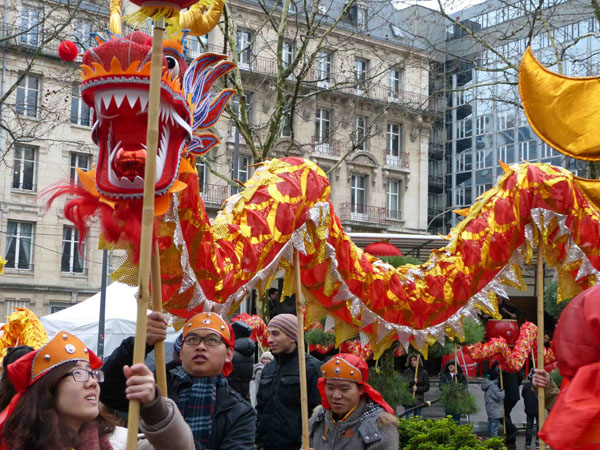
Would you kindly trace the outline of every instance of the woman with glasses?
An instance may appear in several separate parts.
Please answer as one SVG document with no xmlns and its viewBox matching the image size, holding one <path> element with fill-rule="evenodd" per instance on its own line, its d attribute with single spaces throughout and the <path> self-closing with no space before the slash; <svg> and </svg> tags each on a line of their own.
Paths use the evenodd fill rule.
<svg viewBox="0 0 600 450">
<path fill-rule="evenodd" d="M 100 410 L 100 384 L 105 378 L 100 368 L 103 362 L 77 338 L 66 332 L 61 332 L 41 349 L 28 353 L 7 366 L 7 373 L 17 392 L 9 404 L 0 415 L 0 449 L 5 450 L 55 450 L 103 450 L 124 449 L 126 444 L 126 430 L 116 426 Z M 146 437 L 138 441 L 137 449 L 194 449 L 192 434 L 173 402 L 161 396 L 152 374 L 144 364 L 123 367 L 127 382 L 126 397 L 141 402 L 141 428 Z"/>
</svg>

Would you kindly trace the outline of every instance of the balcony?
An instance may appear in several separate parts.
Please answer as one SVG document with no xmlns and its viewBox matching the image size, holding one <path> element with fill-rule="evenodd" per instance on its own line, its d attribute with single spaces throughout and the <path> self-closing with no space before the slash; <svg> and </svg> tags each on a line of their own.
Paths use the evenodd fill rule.
<svg viewBox="0 0 600 450">
<path fill-rule="evenodd" d="M 385 226 L 386 222 L 386 209 L 387 208 L 369 205 L 346 203 L 341 203 L 339 210 L 339 218 L 343 221 L 359 222 L 359 225 L 369 226 L 370 225 Z"/>
<path fill-rule="evenodd" d="M 339 141 L 330 139 L 319 139 L 313 135 L 312 140 L 312 151 L 314 154 L 323 155 L 334 157 L 339 157 L 341 154 L 341 144 Z"/>
<path fill-rule="evenodd" d="M 429 174 L 428 181 L 429 187 L 431 187 L 439 189 L 443 188 L 444 184 L 444 177 L 440 175 L 433 174 Z"/>
<path fill-rule="evenodd" d="M 429 145 L 429 154 L 431 158 L 440 159 L 442 159 L 444 155 L 444 145 L 442 144 L 430 142 Z"/>
<path fill-rule="evenodd" d="M 200 194 L 204 202 L 206 207 L 219 208 L 223 203 L 229 196 L 229 187 L 226 185 L 205 184 L 200 188 L 202 188 Z"/>
<path fill-rule="evenodd" d="M 385 165 L 396 168 L 406 169 L 410 169 L 410 153 L 404 152 L 398 155 L 386 154 Z"/>
</svg>

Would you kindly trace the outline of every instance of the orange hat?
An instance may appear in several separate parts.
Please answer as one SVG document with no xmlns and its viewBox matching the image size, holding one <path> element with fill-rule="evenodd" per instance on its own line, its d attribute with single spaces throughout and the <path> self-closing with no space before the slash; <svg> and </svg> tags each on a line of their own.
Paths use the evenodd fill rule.
<svg viewBox="0 0 600 450">
<path fill-rule="evenodd" d="M 322 404 L 325 409 L 331 409 L 331 407 L 325 393 L 326 379 L 335 379 L 351 381 L 361 385 L 364 389 L 364 394 L 368 396 L 372 401 L 378 404 L 388 413 L 394 414 L 393 408 L 384 400 L 379 392 L 374 389 L 367 383 L 369 375 L 368 366 L 365 360 L 355 355 L 346 353 L 340 353 L 332 358 L 320 367 L 322 376 L 318 381 L 318 388 L 321 394 Z"/>
<path fill-rule="evenodd" d="M 183 330 L 183 337 L 184 341 L 188 333 L 194 330 L 203 329 L 213 331 L 220 335 L 228 347 L 234 348 L 235 344 L 235 336 L 232 327 L 218 314 L 210 312 L 202 312 L 192 317 L 185 322 Z M 233 368 L 232 362 L 225 362 L 222 372 L 227 377 L 231 372 Z"/>
<path fill-rule="evenodd" d="M 17 393 L 6 408 L 0 415 L 0 431 L 8 418 L 12 413 L 23 394 L 32 385 L 53 369 L 64 363 L 79 361 L 88 361 L 93 370 L 102 366 L 102 361 L 79 339 L 68 332 L 62 331 L 46 344 L 38 350 L 25 355 L 8 365 L 7 373 Z"/>
</svg>

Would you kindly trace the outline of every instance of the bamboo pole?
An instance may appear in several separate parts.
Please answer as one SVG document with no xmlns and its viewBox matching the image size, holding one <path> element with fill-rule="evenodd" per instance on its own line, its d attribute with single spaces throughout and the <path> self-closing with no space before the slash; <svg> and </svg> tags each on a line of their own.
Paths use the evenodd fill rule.
<svg viewBox="0 0 600 450">
<path fill-rule="evenodd" d="M 151 267 L 152 243 L 154 216 L 154 205 L 156 156 L 158 140 L 158 130 L 160 107 L 160 83 L 162 64 L 162 51 L 165 19 L 158 19 L 154 24 L 152 47 L 150 84 L 148 112 L 147 142 L 144 181 L 144 192 L 142 214 L 142 227 L 140 241 L 140 260 L 138 286 L 138 298 L 135 341 L 134 346 L 133 364 L 143 363 L 145 358 L 146 334 L 146 318 L 149 296 L 149 287 Z M 137 437 L 139 425 L 140 409 L 140 401 L 129 401 L 127 450 L 135 450 L 137 446 Z"/>
<path fill-rule="evenodd" d="M 505 404 L 503 399 L 502 403 L 503 421 L 503 426 L 504 436 L 507 437 L 506 434 L 506 421 Z M 500 366 L 498 366 L 498 367 L 500 371 L 500 386 L 501 390 L 504 390 L 503 381 L 503 374 L 502 370 Z"/>
<path fill-rule="evenodd" d="M 417 386 L 418 377 L 419 361 L 420 360 L 419 356 L 416 356 L 415 377 L 414 375 L 414 386 Z M 412 395 L 413 400 L 415 398 L 416 390 L 413 390 Z M 409 360 L 410 362 L 410 359 Z"/>
<path fill-rule="evenodd" d="M 454 380 L 457 385 L 458 383 L 458 350 L 458 346 L 456 342 L 455 341 L 454 351 L 455 367 L 454 372 L 455 370 L 455 375 Z"/>
<path fill-rule="evenodd" d="M 308 410 L 308 399 L 306 373 L 305 348 L 304 337 L 304 318 L 303 305 L 304 303 L 301 288 L 300 268 L 299 255 L 298 251 L 294 250 L 295 287 L 296 289 L 296 309 L 298 321 L 298 345 L 299 365 L 301 404 L 302 430 L 302 446 L 303 450 L 309 450 L 309 445 Z"/>
<path fill-rule="evenodd" d="M 544 293 L 543 244 L 543 239 L 540 231 L 540 241 L 538 245 L 537 258 L 536 288 L 537 294 L 537 367 L 543 370 L 544 366 Z M 544 388 L 538 388 L 538 429 L 542 430 L 545 420 L 545 392 Z M 546 445 L 540 438 L 539 445 L 539 450 L 545 450 Z"/>
<path fill-rule="evenodd" d="M 155 242 L 152 257 L 152 269 L 151 274 L 152 284 L 152 310 L 158 312 L 162 312 L 162 294 L 161 287 L 160 264 L 160 257 L 158 245 L 158 242 Z M 164 341 L 160 340 L 154 344 L 156 377 L 157 383 L 161 391 L 163 397 L 167 397 L 166 366 Z"/>
</svg>

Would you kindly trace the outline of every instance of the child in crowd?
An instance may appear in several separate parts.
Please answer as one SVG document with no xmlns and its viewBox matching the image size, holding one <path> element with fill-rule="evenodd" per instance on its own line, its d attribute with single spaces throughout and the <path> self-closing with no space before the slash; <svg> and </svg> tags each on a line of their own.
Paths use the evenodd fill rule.
<svg viewBox="0 0 600 450">
<path fill-rule="evenodd" d="M 498 430 L 503 416 L 502 405 L 502 401 L 505 396 L 505 392 L 499 388 L 498 382 L 499 380 L 499 372 L 497 368 L 494 368 L 487 374 L 488 380 L 482 383 L 481 388 L 484 392 L 486 410 L 488 417 L 488 433 L 489 437 L 498 437 Z"/>
</svg>

